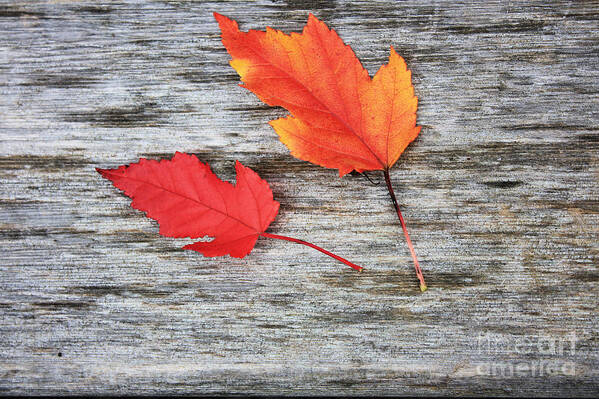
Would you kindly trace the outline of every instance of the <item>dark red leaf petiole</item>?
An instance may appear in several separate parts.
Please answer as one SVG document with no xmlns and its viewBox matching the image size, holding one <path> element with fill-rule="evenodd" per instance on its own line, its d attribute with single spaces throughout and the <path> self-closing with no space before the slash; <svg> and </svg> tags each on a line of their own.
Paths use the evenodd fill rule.
<svg viewBox="0 0 599 399">
<path fill-rule="evenodd" d="M 420 288 L 422 292 L 427 291 L 427 286 L 424 279 L 418 260 L 405 223 L 403 218 L 392 187 L 388 168 L 384 170 L 384 175 L 388 190 L 392 201 L 396 211 L 412 257 L 414 264 L 417 276 L 420 282 Z"/>
<path fill-rule="evenodd" d="M 301 240 L 285 236 L 273 234 L 263 232 L 259 234 L 264 237 L 288 241 L 308 246 L 321 252 L 361 272 L 364 268 L 355 264 L 328 251 L 311 243 Z"/>
</svg>

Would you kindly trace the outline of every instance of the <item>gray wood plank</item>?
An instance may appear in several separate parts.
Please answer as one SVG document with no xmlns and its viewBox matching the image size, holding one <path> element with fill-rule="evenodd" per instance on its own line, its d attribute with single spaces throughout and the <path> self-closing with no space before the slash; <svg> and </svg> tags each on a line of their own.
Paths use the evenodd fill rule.
<svg viewBox="0 0 599 399">
<path fill-rule="evenodd" d="M 0 392 L 12 394 L 69 393 L 265 393 L 270 394 L 565 395 L 596 396 L 599 391 L 598 311 L 599 209 L 599 3 L 563 1 L 460 2 L 450 1 L 199 1 L 89 2 L 54 0 L 44 2 L 0 1 L 0 350 Z M 268 27 L 299 32 L 311 11 L 336 30 L 372 74 L 386 60 L 390 44 L 408 61 L 419 100 L 418 121 L 424 130 L 392 170 L 393 182 L 430 288 L 420 294 L 410 257 L 384 187 L 372 185 L 360 176 L 337 177 L 336 172 L 293 159 L 266 122 L 286 113 L 266 106 L 241 87 L 220 40 L 213 10 L 237 19 L 244 30 Z M 271 185 L 282 210 L 269 231 L 309 240 L 369 268 L 360 274 L 305 247 L 263 239 L 245 259 L 209 258 L 179 249 L 188 241 L 159 237 L 156 224 L 128 206 L 129 200 L 96 174 L 94 167 L 112 167 L 145 158 L 168 158 L 176 151 L 195 153 L 220 176 L 231 181 L 236 158 L 259 172 Z"/>
</svg>

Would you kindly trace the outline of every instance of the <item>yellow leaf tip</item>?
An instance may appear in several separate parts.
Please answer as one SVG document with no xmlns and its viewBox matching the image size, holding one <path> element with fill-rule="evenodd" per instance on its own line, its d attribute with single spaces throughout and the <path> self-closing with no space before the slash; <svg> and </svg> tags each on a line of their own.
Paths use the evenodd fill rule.
<svg viewBox="0 0 599 399">
<path fill-rule="evenodd" d="M 420 286 L 420 288 L 421 292 L 425 292 L 427 289 L 427 285 L 425 283 L 421 283 Z"/>
<path fill-rule="evenodd" d="M 249 60 L 245 59 L 234 59 L 229 62 L 231 66 L 238 74 L 241 78 L 243 81 L 243 77 L 248 73 L 251 68 L 251 63 Z"/>
</svg>

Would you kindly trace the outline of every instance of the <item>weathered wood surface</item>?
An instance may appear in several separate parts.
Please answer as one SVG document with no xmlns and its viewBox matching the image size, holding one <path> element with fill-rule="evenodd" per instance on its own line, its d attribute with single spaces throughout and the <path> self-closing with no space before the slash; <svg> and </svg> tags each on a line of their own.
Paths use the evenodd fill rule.
<svg viewBox="0 0 599 399">
<path fill-rule="evenodd" d="M 598 319 L 599 281 L 599 2 L 560 1 L 549 2 L 361 1 L 87 2 L 52 0 L 46 2 L 10 1 L 0 5 L 0 275 L 0 393 L 243 393 L 579 395 L 592 396 L 599 392 Z M 211 14 L 214 10 L 239 20 L 243 29 L 273 27 L 288 31 L 300 31 L 310 11 L 334 27 L 373 73 L 386 59 L 391 44 L 407 59 L 420 101 L 419 120 L 424 130 L 391 172 L 430 290 L 420 294 L 409 255 L 385 189 L 355 175 L 339 179 L 335 173 L 292 158 L 266 122 L 286 112 L 262 105 L 252 94 L 239 88 Z M 256 169 L 272 186 L 282 211 L 269 231 L 310 240 L 369 268 L 360 274 L 304 246 L 263 239 L 246 259 L 209 258 L 179 249 L 184 241 L 159 237 L 156 224 L 128 207 L 129 200 L 96 174 L 93 167 L 112 167 L 139 159 L 170 157 L 176 150 L 196 153 L 224 178 L 232 179 L 235 158 Z"/>
</svg>

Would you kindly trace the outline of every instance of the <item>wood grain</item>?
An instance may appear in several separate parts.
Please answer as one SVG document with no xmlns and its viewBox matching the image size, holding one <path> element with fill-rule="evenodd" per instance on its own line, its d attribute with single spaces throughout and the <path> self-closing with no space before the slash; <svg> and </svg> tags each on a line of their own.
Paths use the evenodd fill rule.
<svg viewBox="0 0 599 399">
<path fill-rule="evenodd" d="M 90 2 L 56 0 L 44 2 L 2 1 L 0 7 L 0 336 L 0 393 L 12 394 L 185 393 L 491 395 L 597 395 L 599 391 L 598 309 L 599 253 L 599 3 L 592 1 L 523 2 L 387 1 L 200 1 Z M 430 289 L 420 294 L 410 258 L 384 185 L 373 186 L 361 176 L 344 176 L 292 158 L 266 122 L 286 112 L 265 106 L 241 87 L 220 40 L 213 10 L 237 19 L 244 30 L 270 26 L 287 32 L 300 30 L 311 11 L 340 33 L 372 74 L 386 60 L 390 44 L 405 58 L 413 73 L 423 131 L 392 171 L 392 178 Z M 159 237 L 156 224 L 128 206 L 129 200 L 96 174 L 94 167 L 112 167 L 139 159 L 169 157 L 176 151 L 195 153 L 223 178 L 232 179 L 235 159 L 257 170 L 271 185 L 282 210 L 269 232 L 310 240 L 369 269 L 360 274 L 303 246 L 263 239 L 246 259 L 209 258 L 179 249 L 186 241 Z M 371 172 L 370 177 L 380 183 L 383 176 Z"/>
</svg>

